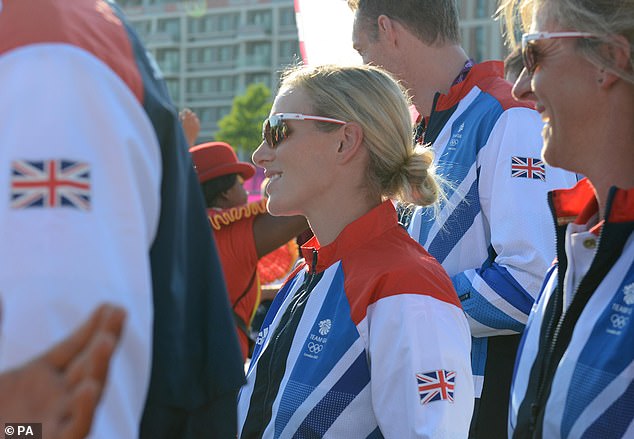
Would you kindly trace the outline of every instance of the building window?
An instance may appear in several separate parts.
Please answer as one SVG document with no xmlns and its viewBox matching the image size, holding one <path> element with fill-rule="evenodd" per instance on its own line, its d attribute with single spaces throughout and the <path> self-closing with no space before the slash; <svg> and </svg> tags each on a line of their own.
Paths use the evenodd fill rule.
<svg viewBox="0 0 634 439">
<path fill-rule="evenodd" d="M 209 47 L 199 48 L 189 49 L 188 54 L 188 62 L 191 64 L 202 64 L 211 63 L 213 59 L 213 48 Z"/>
<path fill-rule="evenodd" d="M 266 87 L 271 88 L 271 79 L 270 74 L 266 73 L 257 73 L 253 74 L 248 74 L 246 77 L 246 84 L 247 86 L 251 84 L 257 83 L 261 83 L 265 85 Z"/>
<path fill-rule="evenodd" d="M 180 84 L 178 79 L 167 79 L 166 82 L 167 87 L 169 91 L 169 93 L 173 101 L 179 101 L 180 99 Z"/>
<path fill-rule="evenodd" d="M 466 48 L 471 56 L 476 62 L 480 62 L 487 56 L 486 54 L 490 52 L 489 43 L 487 36 L 487 28 L 484 26 L 476 26 L 478 27 L 473 27 L 468 30 L 468 43 Z"/>
<path fill-rule="evenodd" d="M 247 57 L 249 62 L 251 66 L 269 66 L 271 63 L 271 44 L 268 42 L 257 42 L 247 44 L 246 51 Z"/>
<path fill-rule="evenodd" d="M 218 61 L 225 62 L 231 61 L 235 59 L 235 46 L 220 46 L 218 52 Z"/>
<path fill-rule="evenodd" d="M 142 39 L 143 38 L 149 34 L 151 30 L 151 22 L 149 21 L 143 20 L 145 21 L 140 21 L 132 22 L 131 24 L 132 26 L 139 35 Z"/>
<path fill-rule="evenodd" d="M 235 78 L 232 76 L 220 76 L 218 77 L 192 78 L 187 81 L 187 90 L 188 94 L 191 94 L 193 99 L 203 99 L 211 95 L 220 93 L 223 94 L 234 94 Z"/>
<path fill-rule="evenodd" d="M 178 49 L 159 49 L 156 53 L 156 59 L 162 71 L 166 73 L 178 73 L 180 70 L 180 53 Z"/>
<path fill-rule="evenodd" d="M 190 33 L 215 33 L 220 32 L 224 33 L 229 32 L 236 32 L 238 21 L 238 14 L 210 15 L 209 14 L 199 18 L 189 18 L 188 23 L 188 28 Z"/>
<path fill-rule="evenodd" d="M 187 93 L 199 93 L 200 91 L 200 79 L 198 78 L 194 78 L 192 79 L 188 79 L 187 82 Z"/>
<path fill-rule="evenodd" d="M 247 25 L 261 25 L 267 27 L 271 27 L 272 18 L 270 10 L 263 10 L 259 11 L 250 11 L 247 15 Z"/>
<path fill-rule="evenodd" d="M 296 22 L 295 21 L 295 12 L 293 8 L 284 8 L 279 10 L 279 18 L 280 26 L 285 26 L 283 27 L 291 26 L 295 26 Z"/>
<path fill-rule="evenodd" d="M 478 0 L 476 1 L 475 10 L 475 17 L 478 18 L 486 18 L 490 17 L 493 12 L 494 11 L 489 11 L 489 4 L 488 0 Z"/>
<path fill-rule="evenodd" d="M 232 45 L 228 46 L 219 46 L 196 48 L 188 50 L 188 63 L 193 66 L 200 64 L 203 65 L 208 65 L 214 63 L 225 64 L 235 60 L 236 47 Z"/>
<path fill-rule="evenodd" d="M 238 14 L 224 14 L 219 16 L 219 30 L 223 32 L 234 31 L 237 29 L 238 19 Z"/>
<path fill-rule="evenodd" d="M 219 90 L 218 91 L 228 93 L 226 92 L 233 93 L 234 89 L 234 80 L 235 78 L 231 76 L 223 76 L 219 78 Z"/>
<path fill-rule="evenodd" d="M 200 80 L 200 92 L 204 94 L 208 94 L 213 92 L 216 89 L 215 82 L 212 78 L 203 78 L 201 79 Z"/>
<path fill-rule="evenodd" d="M 180 19 L 176 18 L 172 19 L 163 19 L 158 21 L 158 31 L 161 32 L 167 33 L 174 37 L 180 37 Z"/>
<path fill-rule="evenodd" d="M 488 44 L 486 37 L 486 31 L 485 27 L 481 26 L 475 29 L 475 52 L 477 61 L 481 61 L 484 59 L 486 51 Z"/>
<path fill-rule="evenodd" d="M 209 32 L 213 29 L 214 25 L 214 16 L 206 15 L 198 18 L 189 18 L 188 23 L 189 33 L 204 33 Z"/>
<path fill-rule="evenodd" d="M 281 41 L 279 44 L 279 55 L 280 63 L 285 64 L 293 63 L 295 60 L 300 58 L 300 53 L 298 41 L 294 40 L 288 41 Z"/>
</svg>

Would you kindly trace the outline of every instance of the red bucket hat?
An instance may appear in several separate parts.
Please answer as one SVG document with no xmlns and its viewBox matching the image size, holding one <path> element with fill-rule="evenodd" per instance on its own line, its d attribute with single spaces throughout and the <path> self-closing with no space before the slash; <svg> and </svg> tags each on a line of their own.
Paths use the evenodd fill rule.
<svg viewBox="0 0 634 439">
<path fill-rule="evenodd" d="M 191 147 L 189 151 L 191 154 L 198 177 L 200 183 L 222 176 L 232 174 L 239 174 L 245 181 L 254 176 L 256 167 L 249 163 L 239 161 L 234 149 L 228 144 L 223 142 L 210 142 Z"/>
</svg>

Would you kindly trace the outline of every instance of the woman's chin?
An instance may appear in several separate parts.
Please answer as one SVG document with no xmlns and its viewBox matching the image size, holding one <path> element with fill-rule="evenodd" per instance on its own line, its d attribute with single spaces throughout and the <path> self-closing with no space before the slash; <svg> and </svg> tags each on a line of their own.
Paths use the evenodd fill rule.
<svg viewBox="0 0 634 439">
<path fill-rule="evenodd" d="M 267 203 L 267 209 L 270 214 L 274 216 L 286 216 L 287 214 L 285 211 L 284 206 L 279 203 L 274 196 L 269 196 Z"/>
<path fill-rule="evenodd" d="M 557 146 L 552 140 L 552 138 L 548 137 L 544 139 L 542 150 L 542 159 L 549 165 L 555 167 L 561 167 L 562 165 L 560 162 L 559 158 L 560 153 Z"/>
<path fill-rule="evenodd" d="M 273 196 L 269 196 L 267 203 L 267 209 L 270 214 L 274 216 L 290 216 L 301 215 L 302 213 L 296 209 L 291 208 L 288 204 L 281 201 Z"/>
</svg>

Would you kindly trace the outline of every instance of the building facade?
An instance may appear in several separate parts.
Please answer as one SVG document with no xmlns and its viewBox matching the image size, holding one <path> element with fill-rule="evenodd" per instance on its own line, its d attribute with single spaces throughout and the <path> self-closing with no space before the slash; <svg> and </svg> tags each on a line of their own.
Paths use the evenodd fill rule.
<svg viewBox="0 0 634 439">
<path fill-rule="evenodd" d="M 229 112 L 234 97 L 243 93 L 248 85 L 255 82 L 265 83 L 275 94 L 280 70 L 300 58 L 298 38 L 293 0 L 117 0 L 161 68 L 175 105 L 179 108 L 189 107 L 198 114 L 202 127 L 200 140 L 212 140 L 217 127 L 217 121 Z M 476 61 L 504 57 L 504 50 L 499 25 L 491 19 L 497 0 L 459 0 L 464 47 Z"/>
</svg>

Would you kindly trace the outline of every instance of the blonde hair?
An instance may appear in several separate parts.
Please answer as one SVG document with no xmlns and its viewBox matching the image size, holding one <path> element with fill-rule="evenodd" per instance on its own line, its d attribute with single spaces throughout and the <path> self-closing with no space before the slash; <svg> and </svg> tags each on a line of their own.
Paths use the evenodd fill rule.
<svg viewBox="0 0 634 439">
<path fill-rule="evenodd" d="M 614 73 L 630 83 L 634 83 L 634 0 L 503 0 L 498 10 L 498 15 L 505 25 L 507 41 L 513 48 L 519 45 L 518 36 L 529 28 L 532 20 L 534 11 L 540 10 L 547 11 L 549 18 L 564 28 L 593 34 L 597 38 L 577 40 L 577 48 L 589 61 Z M 629 68 L 623 69 L 615 65 L 611 57 L 611 51 L 602 50 L 604 45 L 596 43 L 603 43 L 614 46 L 626 47 L 630 55 L 630 61 Z M 627 43 L 614 38 L 619 35 L 626 39 Z"/>
<path fill-rule="evenodd" d="M 412 133 L 413 126 L 409 109 L 410 101 L 406 91 L 390 74 L 379 68 L 371 66 L 346 66 L 325 65 L 313 67 L 300 66 L 290 68 L 283 73 L 281 88 L 301 88 L 309 97 L 314 114 L 358 123 L 363 128 L 364 144 L 370 156 L 367 174 L 370 192 L 404 202 L 427 206 L 437 202 L 442 193 L 434 171 L 432 150 L 425 147 L 413 148 Z M 333 124 L 317 123 L 320 130 L 327 131 L 338 129 Z"/>
</svg>

